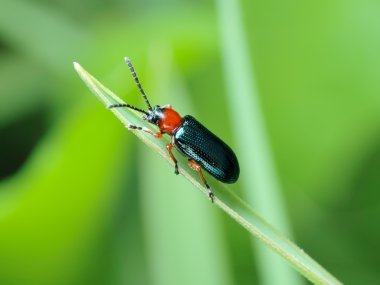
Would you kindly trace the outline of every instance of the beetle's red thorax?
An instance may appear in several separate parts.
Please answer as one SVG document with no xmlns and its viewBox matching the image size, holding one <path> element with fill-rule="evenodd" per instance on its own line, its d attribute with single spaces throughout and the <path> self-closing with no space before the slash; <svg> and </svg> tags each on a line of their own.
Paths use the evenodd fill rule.
<svg viewBox="0 0 380 285">
<path fill-rule="evenodd" d="M 177 129 L 181 124 L 183 119 L 182 118 L 177 112 L 172 109 L 168 108 L 164 108 L 163 111 L 163 116 L 158 122 L 158 126 L 162 132 L 164 132 L 170 135 L 172 135 L 176 128 Z"/>
</svg>

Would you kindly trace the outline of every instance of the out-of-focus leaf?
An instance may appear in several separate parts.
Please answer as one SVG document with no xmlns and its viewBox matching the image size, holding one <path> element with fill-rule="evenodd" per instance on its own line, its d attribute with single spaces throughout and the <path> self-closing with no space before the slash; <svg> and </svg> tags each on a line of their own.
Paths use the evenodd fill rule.
<svg viewBox="0 0 380 285">
<path fill-rule="evenodd" d="M 77 280 L 103 277 L 107 264 L 102 264 L 102 270 L 88 270 L 104 262 L 99 256 L 100 250 L 107 228 L 114 204 L 113 202 L 118 195 L 119 178 L 130 174 L 121 173 L 122 166 L 126 166 L 124 156 L 132 149 L 130 144 L 126 144 L 122 137 L 123 132 L 118 131 L 117 125 L 109 121 L 112 116 L 99 115 L 97 108 L 93 108 L 94 104 L 86 104 L 82 101 L 76 108 L 65 116 L 34 150 L 32 154 L 19 172 L 7 180 L 0 182 L 0 250 L 2 254 L 0 265 L 3 271 L 0 277 L 0 284 L 55 284 L 64 285 L 76 283 L 88 284 Z M 111 131 L 107 135 L 99 137 L 98 132 L 105 133 Z"/>
<path fill-rule="evenodd" d="M 235 144 L 238 151 L 239 161 L 241 168 L 241 184 L 248 203 L 254 207 L 257 212 L 266 217 L 266 219 L 287 235 L 292 236 L 290 223 L 279 178 L 276 172 L 273 156 L 268 137 L 268 131 L 265 125 L 255 74 L 248 45 L 244 23 L 241 16 L 240 1 L 236 0 L 216 0 L 221 42 L 220 46 L 222 55 L 229 111 L 233 126 L 232 130 L 235 138 Z M 254 240 L 254 247 L 261 284 L 287 284 L 300 285 L 302 281 L 296 273 L 280 258 Z M 241 122 L 250 122 L 249 127 Z"/>
<path fill-rule="evenodd" d="M 85 42 L 86 35 L 78 26 L 60 11 L 56 10 L 49 6 L 30 1 L 10 0 L 2 0 L 0 12 L 0 36 L 10 46 L 17 50 L 21 51 L 27 56 L 38 61 L 44 66 L 59 74 L 69 69 L 67 63 L 73 59 L 72 57 L 82 49 Z"/>
<path fill-rule="evenodd" d="M 27 112 L 33 110 L 46 106 L 51 98 L 45 94 L 49 94 L 50 88 L 49 83 L 44 80 L 43 73 L 38 70 L 35 70 L 34 66 L 14 56 L 0 56 L 0 92 L 1 96 L 0 103 L 0 126 L 1 126 Z M 20 84 L 20 78 L 22 78 L 22 84 Z"/>
</svg>

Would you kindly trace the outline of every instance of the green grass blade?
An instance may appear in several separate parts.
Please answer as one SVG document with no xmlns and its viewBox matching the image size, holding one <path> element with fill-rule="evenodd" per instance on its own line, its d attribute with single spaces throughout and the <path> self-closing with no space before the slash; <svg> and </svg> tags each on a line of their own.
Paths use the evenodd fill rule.
<svg viewBox="0 0 380 285">
<path fill-rule="evenodd" d="M 243 201 L 236 195 L 224 184 L 214 181 L 209 181 L 215 194 L 215 204 L 223 210 L 256 237 L 284 258 L 298 271 L 312 282 L 316 284 L 342 284 L 330 274 L 304 252 L 258 215 Z M 111 104 L 120 103 L 124 103 L 121 99 L 105 87 L 93 77 L 77 63 L 74 63 L 74 67 L 82 79 L 93 93 L 107 106 Z M 164 158 L 168 162 L 173 165 L 172 161 L 167 153 L 165 145 L 169 140 L 166 138 L 159 140 L 148 134 L 136 131 L 132 131 L 145 143 Z M 125 125 L 129 123 L 150 128 L 152 127 L 146 122 L 134 111 L 124 108 L 111 109 L 115 116 Z M 200 183 L 196 173 L 188 169 L 187 164 L 187 159 L 183 157 L 177 157 L 179 164 L 180 173 L 185 177 L 197 188 L 207 196 L 207 192 L 203 185 Z"/>
<path fill-rule="evenodd" d="M 258 90 L 256 86 L 256 76 L 251 63 L 250 53 L 245 34 L 244 24 L 239 5 L 240 0 L 217 0 L 216 4 L 219 21 L 221 55 L 227 92 L 228 105 L 231 116 L 232 130 L 235 138 L 245 138 L 235 140 L 236 149 L 241 152 L 238 155 L 241 168 L 241 177 L 240 182 L 248 203 L 253 206 L 256 211 L 265 217 L 268 221 L 290 237 L 292 237 L 290 223 L 283 198 L 281 186 L 275 168 L 265 125 Z M 304 283 L 297 274 L 280 258 L 254 240 L 254 250 L 261 284 L 287 284 L 298 285 Z"/>
</svg>

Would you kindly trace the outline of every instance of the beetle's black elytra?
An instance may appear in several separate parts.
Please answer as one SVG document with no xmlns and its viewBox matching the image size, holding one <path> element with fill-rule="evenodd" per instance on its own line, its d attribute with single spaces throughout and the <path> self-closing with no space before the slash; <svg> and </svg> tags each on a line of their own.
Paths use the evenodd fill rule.
<svg viewBox="0 0 380 285">
<path fill-rule="evenodd" d="M 188 115 L 183 117 L 183 121 L 179 128 L 175 131 L 174 138 L 174 143 L 179 150 L 186 156 L 198 162 L 207 172 L 220 181 L 226 183 L 232 183 L 236 182 L 239 176 L 239 165 L 236 156 L 229 146 L 211 132 L 192 116 Z"/>
</svg>

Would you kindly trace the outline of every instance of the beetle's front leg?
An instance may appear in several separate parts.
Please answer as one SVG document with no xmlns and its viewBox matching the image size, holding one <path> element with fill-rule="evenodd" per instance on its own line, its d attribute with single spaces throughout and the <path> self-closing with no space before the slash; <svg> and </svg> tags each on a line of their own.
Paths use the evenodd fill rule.
<svg viewBox="0 0 380 285">
<path fill-rule="evenodd" d="M 157 133 L 155 133 L 149 129 L 145 127 L 140 127 L 130 124 L 129 124 L 125 126 L 128 130 L 140 130 L 148 133 L 156 137 L 156 138 L 160 138 L 162 137 L 162 133 L 161 131 Z"/>
<path fill-rule="evenodd" d="M 175 165 L 175 174 L 177 175 L 179 174 L 178 167 L 178 163 L 171 150 L 174 145 L 173 143 L 169 143 L 166 145 L 167 151 L 168 149 L 169 154 Z"/>
</svg>

